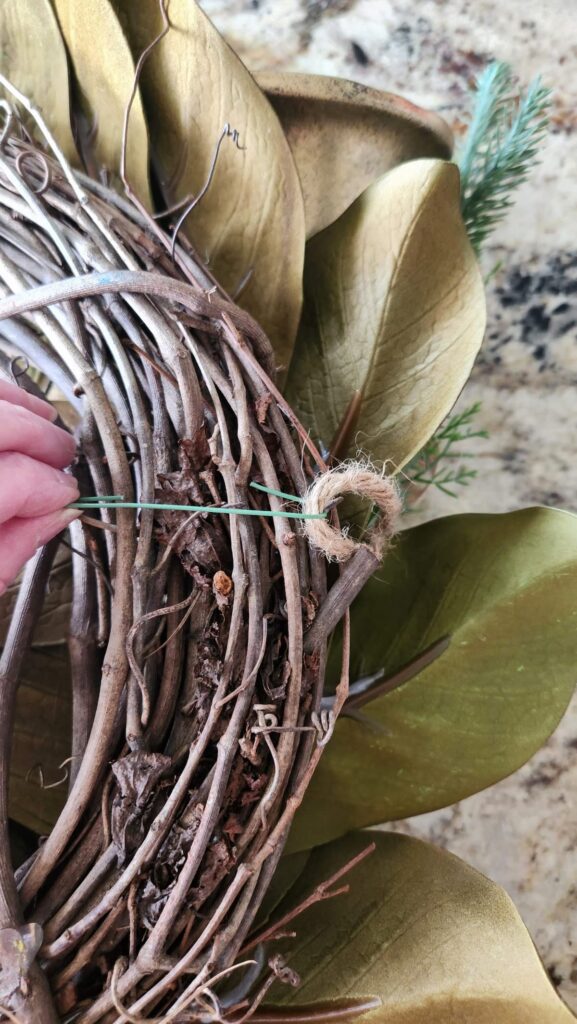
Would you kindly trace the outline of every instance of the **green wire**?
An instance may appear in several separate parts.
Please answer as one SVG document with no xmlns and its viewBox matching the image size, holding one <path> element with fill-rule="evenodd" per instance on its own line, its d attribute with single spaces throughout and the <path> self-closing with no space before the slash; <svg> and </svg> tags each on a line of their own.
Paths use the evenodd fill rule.
<svg viewBox="0 0 577 1024">
<path fill-rule="evenodd" d="M 326 513 L 308 514 L 293 512 L 253 509 L 243 509 L 212 506 L 182 505 L 155 503 L 115 501 L 108 501 L 104 499 L 83 499 L 66 506 L 71 509 L 86 511 L 97 509 L 115 508 L 192 512 L 206 512 L 218 514 L 272 517 L 276 516 L 293 519 L 326 519 Z"/>
<path fill-rule="evenodd" d="M 297 496 L 273 489 L 264 486 L 255 482 L 251 482 L 250 487 L 279 498 L 289 500 L 302 505 L 302 499 Z"/>
</svg>

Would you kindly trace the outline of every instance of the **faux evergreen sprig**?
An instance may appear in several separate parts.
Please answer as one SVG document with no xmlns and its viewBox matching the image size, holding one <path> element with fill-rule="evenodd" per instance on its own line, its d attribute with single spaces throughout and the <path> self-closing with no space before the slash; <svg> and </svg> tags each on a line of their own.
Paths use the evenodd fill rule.
<svg viewBox="0 0 577 1024">
<path fill-rule="evenodd" d="M 512 92 L 513 84 L 511 68 L 503 62 L 494 62 L 488 66 L 478 78 L 476 102 L 470 126 L 459 160 L 461 179 L 463 216 L 473 245 L 477 251 L 512 204 L 512 193 L 527 177 L 536 162 L 540 144 L 547 130 L 551 94 L 538 77 L 530 84 L 524 96 L 516 98 Z"/>
<path fill-rule="evenodd" d="M 456 498 L 455 487 L 466 486 L 476 475 L 476 470 L 461 461 L 474 458 L 474 453 L 457 448 L 460 443 L 475 438 L 487 438 L 488 434 L 486 430 L 476 428 L 474 422 L 481 408 L 480 403 L 475 403 L 461 413 L 451 416 L 437 431 L 405 471 L 412 487 L 417 489 L 419 497 L 429 486 L 435 486 L 444 493 Z"/>
</svg>

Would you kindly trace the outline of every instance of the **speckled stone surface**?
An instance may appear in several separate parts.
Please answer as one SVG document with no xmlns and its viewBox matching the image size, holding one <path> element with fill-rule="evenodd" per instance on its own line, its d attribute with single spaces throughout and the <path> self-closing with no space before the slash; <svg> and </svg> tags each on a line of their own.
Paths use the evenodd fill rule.
<svg viewBox="0 0 577 1024">
<path fill-rule="evenodd" d="M 553 127 L 539 167 L 519 193 L 518 202 L 484 255 L 486 269 L 503 264 L 489 283 L 489 323 L 485 345 L 459 406 L 483 402 L 478 424 L 490 432 L 490 440 L 478 443 L 477 478 L 457 501 L 439 494 L 428 495 L 424 512 L 427 516 L 464 511 L 506 511 L 537 502 L 577 510 L 577 77 L 577 23 L 568 0 L 326 0 L 203 0 L 203 7 L 250 67 L 287 69 L 341 75 L 394 92 L 443 113 L 459 136 L 467 116 L 470 78 L 488 61 L 496 57 L 510 62 L 524 83 L 538 72 L 554 90 Z M 577 700 L 550 742 L 532 761 L 508 780 L 454 807 L 395 826 L 447 847 L 502 884 L 515 899 L 556 985 L 572 1007 L 577 1009 Z"/>
</svg>

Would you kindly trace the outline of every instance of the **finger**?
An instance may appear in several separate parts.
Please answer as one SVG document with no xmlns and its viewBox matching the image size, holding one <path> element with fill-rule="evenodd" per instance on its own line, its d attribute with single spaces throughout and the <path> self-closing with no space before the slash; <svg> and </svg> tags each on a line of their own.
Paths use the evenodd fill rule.
<svg viewBox="0 0 577 1024">
<path fill-rule="evenodd" d="M 22 567 L 38 548 L 45 544 L 63 530 L 82 513 L 77 511 L 62 509 L 44 516 L 26 519 L 14 518 L 0 526 L 0 594 L 4 592 L 9 584 L 13 581 Z"/>
<path fill-rule="evenodd" d="M 15 517 L 28 518 L 44 515 L 62 508 L 77 499 L 79 495 L 78 487 L 74 478 L 57 469 L 22 454 L 13 452 L 0 452 L 0 524 Z"/>
<path fill-rule="evenodd" d="M 75 455 L 75 440 L 70 434 L 26 409 L 0 399 L 0 451 L 12 451 L 19 452 L 58 468 L 62 468 L 70 464 Z"/>
<path fill-rule="evenodd" d="M 0 400 L 8 401 L 15 405 L 20 406 L 41 417 L 46 420 L 53 421 L 57 418 L 57 410 L 52 407 L 49 403 L 31 395 L 23 389 L 14 384 L 4 381 L 0 379 Z"/>
</svg>

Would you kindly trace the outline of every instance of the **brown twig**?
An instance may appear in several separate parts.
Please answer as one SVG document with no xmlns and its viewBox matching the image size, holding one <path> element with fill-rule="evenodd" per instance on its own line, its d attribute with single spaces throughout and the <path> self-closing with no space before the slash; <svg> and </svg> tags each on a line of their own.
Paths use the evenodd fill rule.
<svg viewBox="0 0 577 1024">
<path fill-rule="evenodd" d="M 277 921 L 250 939 L 241 950 L 242 954 L 246 954 L 260 944 L 272 939 L 293 920 L 316 903 L 347 893 L 351 887 L 347 884 L 335 890 L 331 888 L 376 849 L 375 843 L 371 843 L 358 854 L 347 862 L 328 879 L 324 882 L 319 884 L 309 895 L 294 908 Z"/>
</svg>

